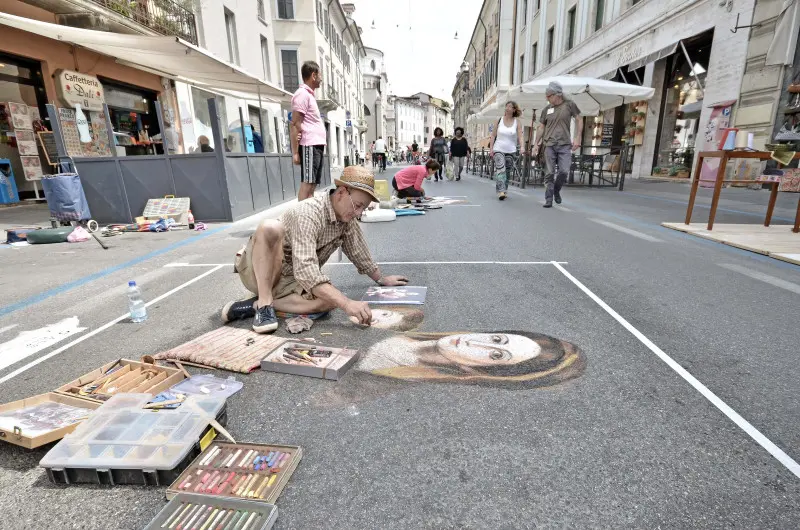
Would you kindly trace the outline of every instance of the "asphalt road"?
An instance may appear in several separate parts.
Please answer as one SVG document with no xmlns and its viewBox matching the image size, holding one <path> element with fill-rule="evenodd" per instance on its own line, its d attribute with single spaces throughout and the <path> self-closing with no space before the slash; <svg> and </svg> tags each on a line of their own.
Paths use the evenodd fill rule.
<svg viewBox="0 0 800 530">
<path fill-rule="evenodd" d="M 512 331 L 542 333 L 579 346 L 587 364 L 577 377 L 545 388 L 367 381 L 354 371 L 338 382 L 261 372 L 241 376 L 245 388 L 228 401 L 228 428 L 237 440 L 301 445 L 305 456 L 278 502 L 277 529 L 364 528 L 800 528 L 800 478 L 789 469 L 800 457 L 798 386 L 800 267 L 665 229 L 658 223 L 682 220 L 689 187 L 673 183 L 627 182 L 625 192 L 597 189 L 565 189 L 563 207 L 541 209 L 542 189 L 513 189 L 507 202 L 498 202 L 490 181 L 467 176 L 460 182 L 428 183 L 428 194 L 468 197 L 469 205 L 451 206 L 391 223 L 362 225 L 375 257 L 387 273 L 405 274 L 429 289 L 421 332 Z M 109 361 L 154 353 L 180 344 L 219 326 L 218 311 L 227 300 L 246 295 L 229 263 L 258 221 L 250 218 L 193 241 L 163 241 L 146 260 L 147 234 L 120 241 L 103 266 L 82 263 L 93 248 L 60 246 L 0 251 L 4 294 L 0 311 L 0 346 L 18 333 L 77 315 L 85 331 L 0 370 L 4 402 L 46 392 Z M 0 444 L 0 527 L 34 529 L 68 528 L 141 529 L 165 504 L 163 487 L 52 486 L 37 464 L 46 453 Z M 339 311 L 306 334 L 324 342 L 364 350 L 394 335 L 385 331 L 355 329 Z M 716 222 L 759 222 L 769 193 L 726 189 Z M 125 282 L 132 278 L 140 281 L 148 300 L 170 293 L 149 308 L 149 321 L 136 325 L 124 321 L 101 328 L 126 312 Z M 359 298 L 370 282 L 347 263 L 330 263 L 325 270 L 346 295 Z M 778 202 L 775 223 L 789 223 L 797 203 L 789 195 Z M 696 220 L 704 219 L 711 198 L 701 189 Z M 36 268 L 22 269 L 27 251 L 37 251 Z M 28 279 L 33 273 L 46 288 L 39 298 Z M 74 272 L 89 266 L 92 278 Z M 70 288 L 58 290 L 68 277 Z M 15 251 L 13 264 L 4 257 Z"/>
</svg>

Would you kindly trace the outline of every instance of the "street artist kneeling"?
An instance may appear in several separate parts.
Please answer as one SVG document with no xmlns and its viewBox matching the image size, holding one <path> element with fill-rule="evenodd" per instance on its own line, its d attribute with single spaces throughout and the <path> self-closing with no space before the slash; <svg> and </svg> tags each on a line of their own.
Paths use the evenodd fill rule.
<svg viewBox="0 0 800 530">
<path fill-rule="evenodd" d="M 292 207 L 279 220 L 264 220 L 258 227 L 244 248 L 236 254 L 235 267 L 244 286 L 258 297 L 253 299 L 228 303 L 222 310 L 222 318 L 224 322 L 253 317 L 253 330 L 259 333 L 268 333 L 277 329 L 278 323 L 275 311 L 305 315 L 326 312 L 339 308 L 363 324 L 369 325 L 373 318 L 368 303 L 349 299 L 330 283 L 329 279 L 320 269 L 340 246 L 360 274 L 368 276 L 380 286 L 407 285 L 408 279 L 402 276 L 384 276 L 372 258 L 357 219 L 372 201 L 379 201 L 374 189 L 374 177 L 367 169 L 359 166 L 350 166 L 345 168 L 340 180 L 335 178 L 336 190 L 303 201 Z"/>
</svg>

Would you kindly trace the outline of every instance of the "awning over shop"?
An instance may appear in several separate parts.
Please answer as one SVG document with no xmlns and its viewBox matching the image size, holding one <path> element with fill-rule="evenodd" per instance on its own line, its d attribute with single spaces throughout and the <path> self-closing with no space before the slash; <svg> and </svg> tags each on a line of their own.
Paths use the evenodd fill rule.
<svg viewBox="0 0 800 530">
<path fill-rule="evenodd" d="M 630 63 L 627 68 L 629 72 L 673 54 L 677 49 L 679 41 L 676 42 L 649 54 Z"/>
<path fill-rule="evenodd" d="M 222 60 L 207 51 L 177 37 L 159 36 L 129 35 L 76 28 L 43 22 L 0 12 L 0 24 L 86 48 L 99 53 L 116 58 L 117 62 L 210 90 L 227 91 L 247 99 L 256 100 L 260 97 L 278 102 L 289 101 L 291 94 L 280 88 L 262 80 L 239 67 Z"/>
</svg>

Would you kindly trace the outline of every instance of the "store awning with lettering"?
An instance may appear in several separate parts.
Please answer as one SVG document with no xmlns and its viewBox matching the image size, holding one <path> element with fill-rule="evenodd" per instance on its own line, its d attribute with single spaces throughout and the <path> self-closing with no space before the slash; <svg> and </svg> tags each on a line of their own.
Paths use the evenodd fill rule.
<svg viewBox="0 0 800 530">
<path fill-rule="evenodd" d="M 115 58 L 118 63 L 131 66 L 154 74 L 184 82 L 209 90 L 226 91 L 242 95 L 248 99 L 257 100 L 259 97 L 278 102 L 290 100 L 291 94 L 282 89 L 265 81 L 237 66 L 220 59 L 209 52 L 177 37 L 118 34 L 59 25 L 12 15 L 0 12 L 0 24 L 85 48 Z"/>
</svg>

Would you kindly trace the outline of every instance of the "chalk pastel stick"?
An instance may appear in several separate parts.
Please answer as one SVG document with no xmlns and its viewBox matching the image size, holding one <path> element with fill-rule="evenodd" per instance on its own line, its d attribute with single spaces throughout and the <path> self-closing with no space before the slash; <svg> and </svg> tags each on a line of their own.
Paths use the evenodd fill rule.
<svg viewBox="0 0 800 530">
<path fill-rule="evenodd" d="M 171 528 L 171 524 L 177 520 L 179 520 L 184 513 L 193 505 L 187 504 L 181 511 L 181 507 L 178 507 L 162 525 L 161 528 Z"/>
<path fill-rule="evenodd" d="M 226 529 L 227 530 L 236 530 L 236 529 L 240 524 L 247 516 L 248 512 L 246 511 L 242 511 L 237 515 L 239 516 L 235 517 Z"/>
<path fill-rule="evenodd" d="M 232 530 L 235 525 L 236 520 L 240 517 L 241 513 L 240 511 L 236 510 L 233 515 L 226 524 L 223 530 Z"/>
<path fill-rule="evenodd" d="M 176 528 L 176 530 L 184 530 L 189 520 L 197 513 L 201 510 L 201 505 L 195 505 L 192 509 L 179 523 Z"/>
<path fill-rule="evenodd" d="M 203 512 L 208 511 L 206 510 L 211 508 L 206 506 L 207 505 L 202 505 L 192 518 L 187 524 L 183 525 L 183 526 L 182 530 L 192 528 L 196 520 L 201 516 Z"/>
<path fill-rule="evenodd" d="M 226 511 L 224 517 L 220 520 L 218 524 L 214 530 L 223 530 L 230 520 L 231 518 L 236 512 L 234 509 L 229 509 L 231 510 Z"/>
<path fill-rule="evenodd" d="M 253 474 L 245 483 L 243 487 L 240 490 L 238 494 L 240 496 L 245 496 L 246 493 L 252 484 L 258 476 L 259 475 Z"/>
<path fill-rule="evenodd" d="M 244 511 L 242 517 L 234 528 L 234 530 L 241 530 L 248 517 L 251 513 L 247 511 Z"/>
<path fill-rule="evenodd" d="M 253 521 L 256 515 L 256 512 L 252 512 L 246 523 L 242 528 L 242 530 L 246 530 L 249 528 Z"/>
<path fill-rule="evenodd" d="M 241 459 L 236 467 L 244 467 L 246 462 L 248 462 L 250 458 L 254 452 L 253 450 L 249 450 L 242 459 Z"/>
<path fill-rule="evenodd" d="M 226 510 L 222 509 L 220 509 L 217 515 L 212 521 L 209 527 L 208 526 L 208 530 L 213 530 L 226 513 Z"/>
<path fill-rule="evenodd" d="M 216 455 L 219 450 L 219 446 L 215 446 L 209 451 L 199 463 L 199 465 L 204 466 L 209 464 L 213 459 Z"/>
<path fill-rule="evenodd" d="M 226 467 L 231 467 L 235 462 L 241 454 L 242 450 L 240 449 L 236 451 L 236 452 L 230 460 L 226 465 Z"/>
<path fill-rule="evenodd" d="M 260 498 L 262 494 L 266 488 L 270 477 L 268 476 L 264 476 L 263 480 L 262 480 L 254 494 L 253 497 L 258 498 Z"/>
<path fill-rule="evenodd" d="M 216 508 L 211 512 L 211 514 L 203 518 L 203 522 L 202 526 L 200 526 L 199 530 L 206 530 L 215 516 L 219 510 L 220 509 Z"/>
</svg>

